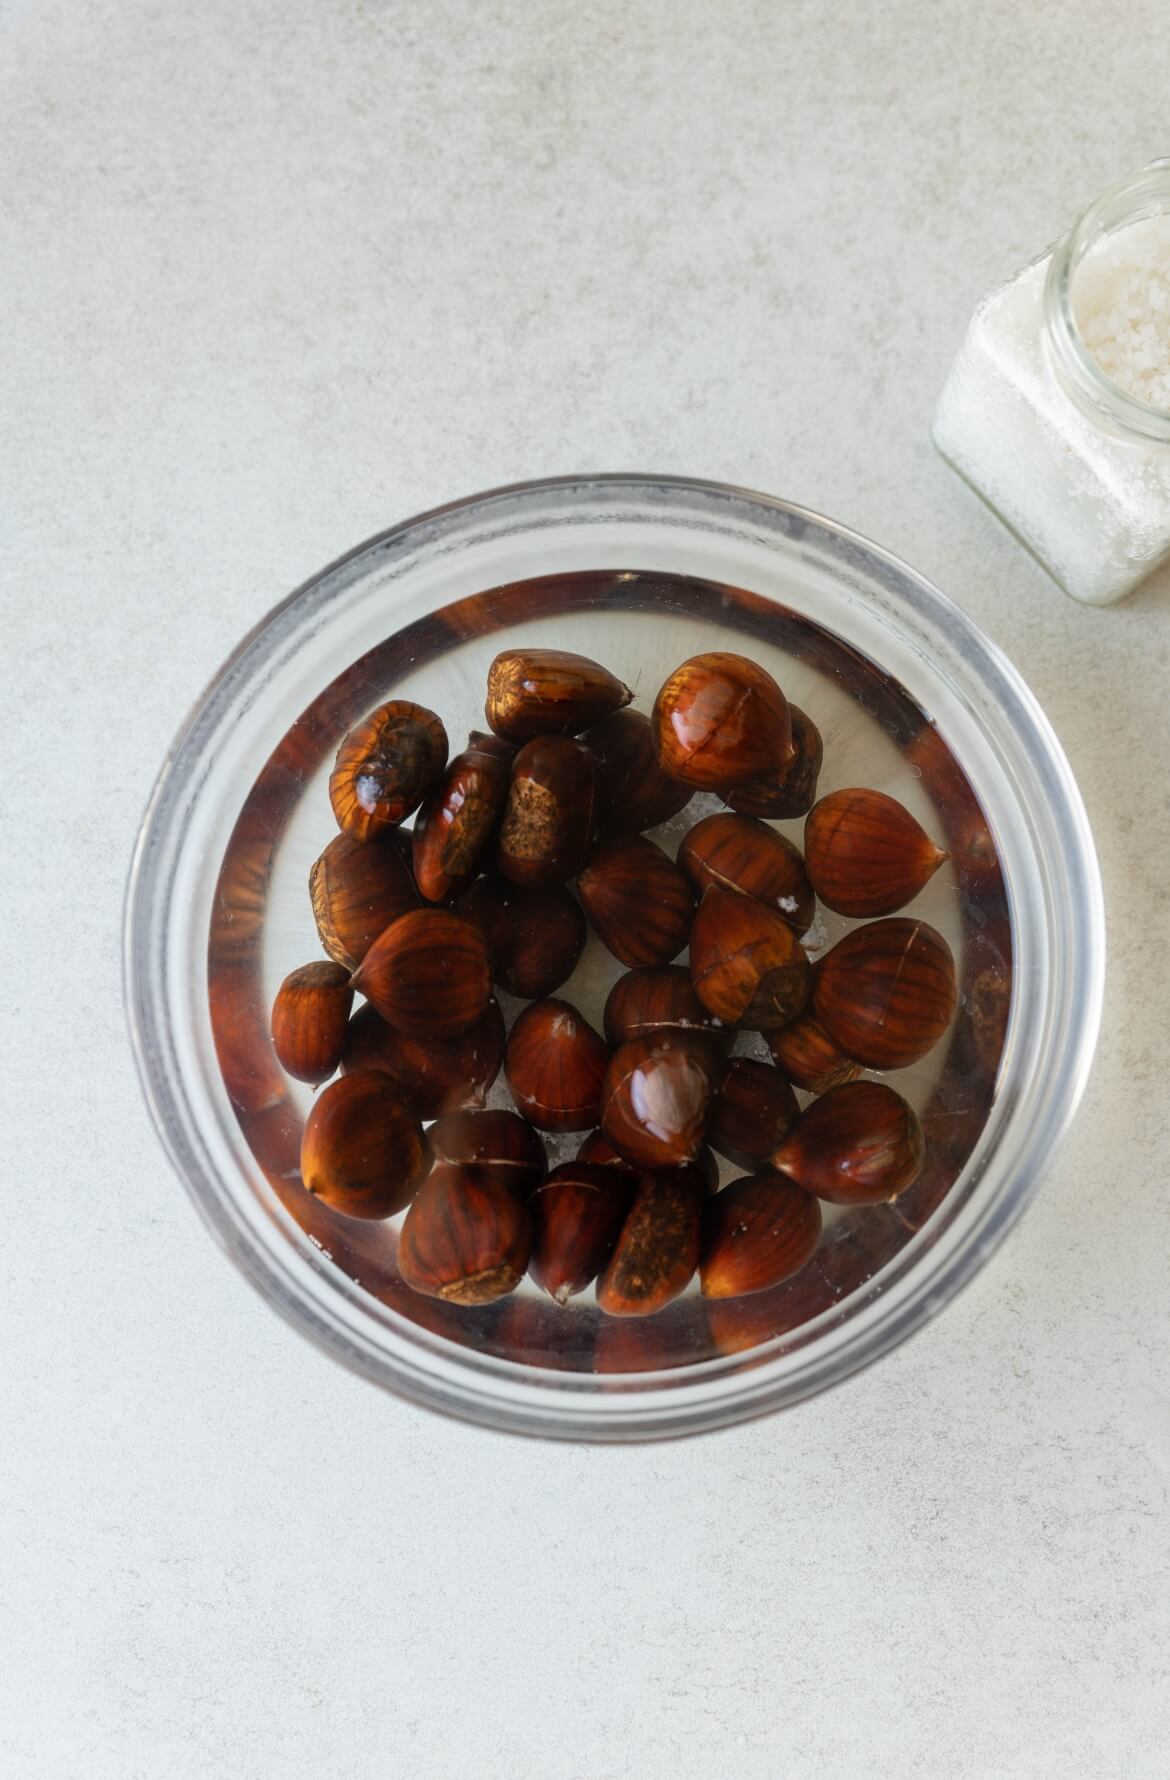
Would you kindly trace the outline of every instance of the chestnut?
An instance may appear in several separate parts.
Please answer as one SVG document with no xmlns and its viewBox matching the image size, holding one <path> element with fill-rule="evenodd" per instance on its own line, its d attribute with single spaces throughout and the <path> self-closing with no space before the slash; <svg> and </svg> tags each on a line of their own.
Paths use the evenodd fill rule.
<svg viewBox="0 0 1170 1780">
<path fill-rule="evenodd" d="M 467 921 L 441 910 L 426 908 L 401 916 L 376 940 L 354 974 L 353 986 L 364 995 L 390 1025 L 410 1036 L 445 1038 L 474 1026 L 486 1008 L 492 991 L 487 946 L 479 929 Z"/>
<path fill-rule="evenodd" d="M 281 1065 L 293 1078 L 316 1085 L 328 1079 L 336 1070 L 341 1058 L 353 996 L 347 969 L 335 963 L 317 962 L 294 971 L 284 979 L 273 1005 L 271 1026 L 273 1045 Z"/>
<path fill-rule="evenodd" d="M 914 1063 L 927 1054 L 950 1024 L 957 998 L 954 960 L 944 939 L 928 923 L 896 917 L 879 920 L 848 932 L 818 963 L 814 996 L 815 1015 L 841 1050 L 871 1069 L 894 1069 Z"/>
<path fill-rule="evenodd" d="M 489 727 L 498 735 L 522 743 L 537 737 L 575 734 L 630 702 L 633 693 L 605 668 L 587 657 L 556 649 L 530 648 L 505 651 L 496 656 L 489 669 L 485 713 Z"/>
<path fill-rule="evenodd" d="M 773 908 L 799 935 L 807 931 L 815 915 L 815 897 L 800 852 L 790 841 L 763 822 L 747 816 L 722 811 L 705 818 L 691 828 L 681 843 L 677 861 L 701 895 L 711 885 L 740 890 Z"/>
<path fill-rule="evenodd" d="M 440 1116 L 426 1132 L 435 1164 L 471 1168 L 498 1181 L 524 1200 L 546 1175 L 547 1159 L 542 1141 L 531 1125 L 514 1113 L 503 1108 L 478 1111 L 457 1111 Z"/>
<path fill-rule="evenodd" d="M 732 1297 L 772 1288 L 793 1276 L 811 1259 L 819 1240 L 823 1220 L 817 1199 L 773 1169 L 764 1169 L 733 1182 L 708 1202 L 703 1211 L 702 1247 L 699 1267 L 701 1292 L 708 1300 Z"/>
<path fill-rule="evenodd" d="M 447 759 L 448 740 L 444 725 L 434 712 L 409 701 L 394 701 L 378 708 L 347 735 L 339 750 L 329 782 L 329 796 L 338 826 L 358 841 L 367 841 L 399 825 L 419 804 L 442 772 Z"/>
<path fill-rule="evenodd" d="M 376 1068 L 391 1077 L 421 1119 L 428 1120 L 465 1108 L 481 1108 L 503 1062 L 506 1037 L 504 1019 L 494 998 L 474 1024 L 451 1038 L 412 1037 L 389 1026 L 369 1003 L 358 1010 L 349 1022 L 341 1066 L 346 1073 L 363 1068 Z"/>
<path fill-rule="evenodd" d="M 678 1169 L 643 1175 L 619 1235 L 615 1250 L 597 1284 L 597 1303 L 608 1316 L 650 1316 L 663 1309 L 686 1289 L 699 1264 L 705 1191 L 692 1170 Z"/>
<path fill-rule="evenodd" d="M 862 1066 L 844 1053 L 812 1013 L 807 1010 L 790 1023 L 767 1034 L 766 1040 L 775 1064 L 795 1086 L 812 1093 L 821 1094 L 833 1087 L 855 1079 L 862 1071 Z"/>
<path fill-rule="evenodd" d="M 597 828 L 604 836 L 637 834 L 668 821 L 681 812 L 693 797 L 692 788 L 662 771 L 655 758 L 650 721 L 645 715 L 627 708 L 615 712 L 587 730 L 582 739 L 597 762 Z"/>
<path fill-rule="evenodd" d="M 508 881 L 527 887 L 542 887 L 574 877 L 585 860 L 592 830 L 595 788 L 594 764 L 586 748 L 568 736 L 542 736 L 521 747 L 513 762 L 511 780 L 497 850 L 497 868 Z"/>
<path fill-rule="evenodd" d="M 791 1084 L 773 1065 L 747 1057 L 732 1058 L 712 1103 L 708 1134 L 709 1144 L 736 1165 L 750 1171 L 767 1162 L 800 1111 Z"/>
<path fill-rule="evenodd" d="M 518 1110 L 536 1126 L 549 1131 L 584 1131 L 598 1123 L 602 1085 L 608 1056 L 604 1040 L 567 1001 L 551 998 L 529 1004 L 516 1019 L 508 1038 L 504 1065 L 509 1087 Z"/>
<path fill-rule="evenodd" d="M 811 965 L 791 927 L 782 917 L 751 896 L 714 885 L 706 890 L 693 923 L 690 946 L 691 973 L 696 991 L 709 1010 L 726 1022 L 765 1032 L 785 1024 L 802 1010 L 811 991 Z"/>
<path fill-rule="evenodd" d="M 578 890 L 589 920 L 603 943 L 621 962 L 629 966 L 664 965 L 684 948 L 694 911 L 694 895 L 685 876 L 661 848 L 642 835 L 609 840 L 596 848 L 578 879 Z"/>
<path fill-rule="evenodd" d="M 774 679 L 757 663 L 733 653 L 711 652 L 688 659 L 669 676 L 657 695 L 651 718 L 653 744 L 658 763 L 666 773 L 700 789 L 720 791 L 747 783 L 785 767 L 792 757 L 791 724 L 787 701 Z"/>
<path fill-rule="evenodd" d="M 444 902 L 466 888 L 500 818 L 507 795 L 514 749 L 494 737 L 481 744 L 472 737 L 466 750 L 450 762 L 441 781 L 419 809 L 412 830 L 412 856 L 415 879 L 422 894 L 430 903 Z"/>
<path fill-rule="evenodd" d="M 818 801 L 805 822 L 806 865 L 820 900 L 836 913 L 858 918 L 893 914 L 918 894 L 948 855 L 936 846 L 908 810 L 895 799 L 875 790 L 851 789 L 834 792 Z"/>
<path fill-rule="evenodd" d="M 772 1155 L 772 1167 L 791 1177 L 803 1190 L 836 1204 L 861 1205 L 890 1201 L 914 1182 L 921 1170 L 925 1148 L 920 1122 L 908 1103 L 885 1083 L 859 1081 L 835 1088 L 809 1104 Z"/>
<path fill-rule="evenodd" d="M 591 1284 L 612 1255 L 636 1189 L 636 1177 L 619 1169 L 576 1161 L 560 1165 L 535 1190 L 528 1201 L 534 1228 L 529 1270 L 534 1281 L 561 1305 Z"/>
<path fill-rule="evenodd" d="M 443 1165 L 427 1179 L 405 1219 L 398 1240 L 398 1266 L 403 1281 L 415 1291 L 462 1307 L 484 1304 L 506 1295 L 516 1287 L 527 1268 L 531 1241 L 531 1220 L 527 1208 L 505 1185 L 476 1171 Z"/>
<path fill-rule="evenodd" d="M 731 790 L 724 799 L 734 811 L 747 815 L 776 820 L 801 818 L 811 810 L 816 799 L 817 784 L 823 760 L 823 742 L 820 732 L 805 712 L 791 703 L 789 707 L 794 755 L 787 765 L 776 773 Z"/>
<path fill-rule="evenodd" d="M 565 886 L 558 884 L 531 890 L 491 876 L 478 879 L 460 899 L 456 911 L 479 928 L 486 941 L 495 982 L 508 993 L 523 999 L 541 999 L 551 994 L 571 976 L 588 940 L 586 921 L 580 905 Z"/>
<path fill-rule="evenodd" d="M 381 1072 L 365 1069 L 344 1076 L 323 1090 L 308 1113 L 302 1137 L 300 1167 L 304 1187 L 332 1208 L 350 1217 L 384 1219 L 394 1215 L 409 1202 L 429 1169 L 430 1154 L 421 1126 L 394 1083 Z"/>
<path fill-rule="evenodd" d="M 665 1168 L 695 1160 L 704 1144 L 710 1104 L 718 1072 L 715 1047 L 702 1036 L 673 1031 L 622 1043 L 608 1063 L 601 1100 L 601 1125 L 604 1136 L 628 1159 L 642 1168 Z"/>
<path fill-rule="evenodd" d="M 405 836 L 394 830 L 381 839 L 362 843 L 343 833 L 334 837 L 312 867 L 309 879 L 310 896 L 320 942 L 328 957 L 353 972 L 375 940 L 399 916 L 420 905 L 420 896 L 404 852 Z"/>
<path fill-rule="evenodd" d="M 672 965 L 638 968 L 625 973 L 613 986 L 605 1004 L 604 1025 L 606 1039 L 612 1047 L 629 1040 L 669 1030 L 696 1031 L 716 1036 L 727 1034 L 721 1022 L 705 1007 L 695 991 L 688 967 Z"/>
</svg>

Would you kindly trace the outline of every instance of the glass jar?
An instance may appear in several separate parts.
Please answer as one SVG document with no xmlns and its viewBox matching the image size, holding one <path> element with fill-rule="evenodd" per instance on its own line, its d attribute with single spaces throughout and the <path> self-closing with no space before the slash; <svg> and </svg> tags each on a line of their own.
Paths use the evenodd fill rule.
<svg viewBox="0 0 1170 1780">
<path fill-rule="evenodd" d="M 278 1310 L 342 1362 L 405 1397 L 492 1427 L 573 1439 L 632 1440 L 699 1431 L 795 1403 L 874 1360 L 939 1312 L 994 1251 L 1037 1188 L 1086 1082 L 1104 986 L 1104 935 L 1099 878 L 1085 812 L 1056 738 L 1018 675 L 961 612 L 907 566 L 839 525 L 781 501 L 710 483 L 629 475 L 557 479 L 480 495 L 395 526 L 315 576 L 245 638 L 177 737 L 150 803 L 132 869 L 126 924 L 126 988 L 131 1031 L 147 1099 L 181 1178 L 224 1249 Z M 527 641 L 598 654 L 627 667 L 643 709 L 676 663 L 709 648 L 746 650 L 773 671 L 826 737 L 821 789 L 867 783 L 905 800 L 952 854 L 916 903 L 956 952 L 962 999 L 951 1039 L 898 1080 L 927 1126 L 930 1166 L 894 1207 L 826 1208 L 823 1246 L 808 1268 L 780 1287 L 709 1308 L 695 1288 L 652 1319 L 601 1318 L 590 1293 L 556 1307 L 528 1281 L 499 1304 L 460 1309 L 408 1291 L 397 1272 L 394 1228 L 329 1212 L 299 1183 L 298 1136 L 312 1094 L 276 1069 L 266 1015 L 282 976 L 316 950 L 307 890 L 310 865 L 333 829 L 327 790 L 332 754 L 355 716 L 393 695 L 442 711 L 455 736 L 482 722 L 484 676 L 495 652 Z M 588 953 L 564 992 L 599 1026 L 609 979 L 586 980 Z"/>
<path fill-rule="evenodd" d="M 1087 347 L 1077 316 L 1077 274 L 1089 257 L 1115 244 L 1121 232 L 1155 217 L 1170 217 L 1170 161 L 1159 161 L 1110 189 L 1080 217 L 1064 240 L 1026 266 L 979 305 L 946 381 L 932 431 L 940 452 L 1030 549 L 1068 594 L 1088 604 L 1114 604 L 1170 557 L 1170 411 L 1137 398 L 1106 374 Z"/>
</svg>

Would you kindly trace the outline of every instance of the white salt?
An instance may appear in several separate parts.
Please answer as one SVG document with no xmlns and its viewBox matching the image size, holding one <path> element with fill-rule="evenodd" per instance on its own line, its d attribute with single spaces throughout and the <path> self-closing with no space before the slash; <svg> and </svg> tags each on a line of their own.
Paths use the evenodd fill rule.
<svg viewBox="0 0 1170 1780">
<path fill-rule="evenodd" d="M 1086 347 L 1103 372 L 1127 394 L 1151 406 L 1170 411 L 1170 215 L 1159 214 L 1134 223 L 1098 241 L 1084 257 L 1073 276 L 1071 295 L 1075 320 Z"/>
</svg>

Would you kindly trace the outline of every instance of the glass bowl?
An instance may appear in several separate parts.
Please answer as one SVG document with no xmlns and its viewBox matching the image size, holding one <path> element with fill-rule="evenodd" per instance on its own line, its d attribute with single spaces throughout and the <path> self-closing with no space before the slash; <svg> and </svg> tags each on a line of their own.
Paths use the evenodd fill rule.
<svg viewBox="0 0 1170 1780">
<path fill-rule="evenodd" d="M 557 479 L 493 491 L 417 517 L 367 542 L 293 593 L 245 639 L 183 726 L 154 790 L 133 859 L 126 917 L 126 990 L 130 1027 L 145 1093 L 165 1146 L 204 1219 L 243 1272 L 294 1325 L 361 1374 L 413 1401 L 497 1428 L 571 1439 L 636 1440 L 705 1430 L 793 1404 L 874 1360 L 938 1312 L 994 1251 L 1039 1184 L 1085 1084 L 1098 1027 L 1105 957 L 1099 876 L 1082 801 L 1054 734 L 1018 674 L 963 614 L 911 568 L 841 526 L 779 500 L 706 482 L 623 475 Z M 787 1286 L 710 1306 L 693 1289 L 655 1319 L 604 1319 L 587 1293 L 562 1310 L 526 1283 L 502 1303 L 465 1311 L 410 1293 L 396 1275 L 394 1226 L 340 1218 L 303 1191 L 297 1171 L 298 1135 L 311 1092 L 283 1078 L 268 1047 L 267 1010 L 281 977 L 319 952 L 305 885 L 310 864 L 334 831 L 325 787 L 340 737 L 360 715 L 392 694 L 438 709 L 458 750 L 465 730 L 480 724 L 485 668 L 498 649 L 522 640 L 595 654 L 633 685 L 642 710 L 673 665 L 704 648 L 737 649 L 762 661 L 825 732 L 823 790 L 862 782 L 903 798 L 951 855 L 911 909 L 944 931 L 957 955 L 961 1004 L 951 1034 L 929 1059 L 893 1079 L 921 1111 L 929 1145 L 923 1177 L 893 1205 L 832 1212 L 815 1259 Z M 618 967 L 595 943 L 564 990 L 594 1022 Z M 671 848 L 711 798 L 656 837 Z M 829 916 L 809 936 L 815 951 L 845 925 Z"/>
</svg>

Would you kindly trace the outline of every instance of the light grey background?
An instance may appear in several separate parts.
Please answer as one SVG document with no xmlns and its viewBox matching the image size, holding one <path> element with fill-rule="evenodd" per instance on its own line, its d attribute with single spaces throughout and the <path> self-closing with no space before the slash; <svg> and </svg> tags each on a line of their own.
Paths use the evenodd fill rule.
<svg viewBox="0 0 1170 1780">
<path fill-rule="evenodd" d="M 0 16 L 2 521 L 0 1152 L 3 1158 L 3 1668 L 0 1752 L 15 1780 L 372 1780 L 376 1776 L 653 1780 L 669 1776 L 1163 1777 L 1167 1772 L 1170 1425 L 1167 1134 L 1170 593 L 1165 584 L 1110 612 L 1078 609 L 1050 585 L 931 453 L 927 421 L 949 357 L 976 297 L 1055 235 L 1100 187 L 1170 147 L 1170 18 L 1164 0 L 839 4 L 305 0 L 11 0 Z M 509 479 L 586 468 L 652 469 L 729 479 L 810 503 L 900 551 L 966 606 L 1027 674 L 1068 749 L 1099 837 L 1110 915 L 1110 986 L 1099 1060 L 1083 1111 L 1038 1203 L 1000 1257 L 941 1321 L 870 1373 L 787 1417 L 689 1444 L 634 1451 L 543 1448 L 448 1425 L 379 1396 L 296 1338 L 243 1284 L 204 1235 L 147 1127 L 123 1032 L 118 931 L 126 862 L 151 778 L 184 711 L 236 639 L 288 588 L 367 533 L 430 504 Z"/>
</svg>

